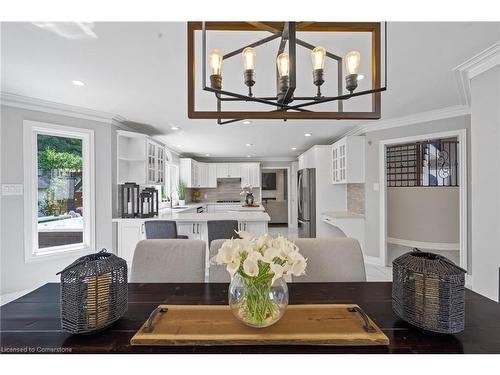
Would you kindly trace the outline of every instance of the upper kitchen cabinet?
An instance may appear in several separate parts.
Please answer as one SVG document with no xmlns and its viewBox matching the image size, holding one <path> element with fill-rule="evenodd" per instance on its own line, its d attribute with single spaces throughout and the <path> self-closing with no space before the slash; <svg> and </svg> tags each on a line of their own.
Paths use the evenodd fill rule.
<svg viewBox="0 0 500 375">
<path fill-rule="evenodd" d="M 247 185 L 251 185 L 254 187 L 261 187 L 261 182 L 260 184 L 261 179 L 260 164 L 258 163 L 240 163 L 241 177 L 241 186 L 242 188 Z"/>
<path fill-rule="evenodd" d="M 218 163 L 217 162 L 216 167 L 217 178 L 241 178 L 242 176 L 241 171 L 241 167 L 240 163 Z"/>
<path fill-rule="evenodd" d="M 216 165 L 212 163 L 202 163 L 190 158 L 180 158 L 180 179 L 186 183 L 187 187 L 192 188 L 216 188 L 217 184 Z"/>
<path fill-rule="evenodd" d="M 141 185 L 154 184 L 161 184 L 164 182 L 165 154 L 165 148 L 160 144 L 152 140 L 147 135 L 121 130 L 117 132 L 117 183 L 122 184 L 126 182 L 134 182 Z"/>
<path fill-rule="evenodd" d="M 332 180 L 333 184 L 360 183 L 364 183 L 365 181 L 364 161 L 365 157 L 365 140 L 363 136 L 348 136 L 336 142 L 332 146 Z"/>
</svg>

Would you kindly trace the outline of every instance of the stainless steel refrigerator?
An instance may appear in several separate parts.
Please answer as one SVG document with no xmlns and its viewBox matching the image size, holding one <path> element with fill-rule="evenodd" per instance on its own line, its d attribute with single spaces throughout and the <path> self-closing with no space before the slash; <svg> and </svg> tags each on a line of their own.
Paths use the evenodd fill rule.
<svg viewBox="0 0 500 375">
<path fill-rule="evenodd" d="M 297 190 L 298 200 L 298 238 L 316 238 L 316 172 L 315 168 L 306 168 L 298 171 L 298 177 L 297 182 L 298 186 Z"/>
</svg>

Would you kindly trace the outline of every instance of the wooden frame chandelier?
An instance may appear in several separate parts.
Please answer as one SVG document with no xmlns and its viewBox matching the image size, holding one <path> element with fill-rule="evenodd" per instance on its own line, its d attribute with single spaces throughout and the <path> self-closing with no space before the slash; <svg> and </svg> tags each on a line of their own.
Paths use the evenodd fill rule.
<svg viewBox="0 0 500 375">
<path fill-rule="evenodd" d="M 387 27 L 385 23 L 384 42 L 384 85 L 381 87 L 381 23 L 285 22 L 188 22 L 188 117 L 192 119 L 217 119 L 218 124 L 225 124 L 248 119 L 335 119 L 379 119 L 381 114 L 381 92 L 387 89 Z M 343 57 L 331 52 L 320 46 L 315 46 L 297 37 L 297 32 L 371 32 L 371 69 L 372 89 L 357 91 L 358 80 L 362 78 L 358 71 L 361 57 L 359 51 L 351 51 Z M 266 96 L 254 96 L 252 89 L 256 82 L 255 73 L 256 47 L 270 42 L 276 39 L 280 40 L 276 61 L 276 92 Z M 263 31 L 270 32 L 268 36 L 223 55 L 219 50 L 213 48 L 207 55 L 207 31 Z M 313 83 L 317 88 L 317 96 L 294 96 L 296 85 L 296 54 L 297 46 L 311 50 Z M 200 111 L 195 108 L 195 31 L 201 31 L 202 44 L 201 53 L 202 74 L 201 81 L 203 90 L 214 94 L 216 111 Z M 224 90 L 221 69 L 223 61 L 236 56 L 242 56 L 244 83 L 247 87 L 247 93 L 240 93 Z M 322 96 L 321 87 L 324 82 L 324 63 L 327 58 L 335 60 L 337 64 L 337 91 L 335 96 Z M 343 102 L 364 95 L 371 95 L 372 99 L 371 111 L 361 112 L 343 111 Z M 270 111 L 231 111 L 223 110 L 223 102 L 260 102 L 270 107 Z M 336 101 L 337 111 L 312 111 L 314 105 Z M 207 81 L 207 68 L 211 70 Z M 344 64 L 346 71 L 344 75 Z M 345 80 L 345 91 L 343 86 Z"/>
</svg>

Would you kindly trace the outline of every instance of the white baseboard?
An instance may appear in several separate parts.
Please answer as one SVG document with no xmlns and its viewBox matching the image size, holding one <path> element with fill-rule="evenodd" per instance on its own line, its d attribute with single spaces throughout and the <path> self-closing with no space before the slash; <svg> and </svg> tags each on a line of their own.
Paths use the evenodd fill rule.
<svg viewBox="0 0 500 375">
<path fill-rule="evenodd" d="M 466 274 L 465 277 L 465 287 L 472 290 L 473 280 L 473 279 L 472 275 Z"/>
<path fill-rule="evenodd" d="M 363 256 L 365 263 L 380 266 L 384 266 L 381 259 L 378 257 L 371 256 L 365 255 L 363 255 Z"/>
<path fill-rule="evenodd" d="M 459 251 L 460 247 L 460 243 L 444 243 L 428 242 L 408 240 L 400 239 L 391 237 L 387 237 L 387 243 L 391 243 L 397 245 L 413 248 L 429 249 L 443 251 Z"/>
</svg>

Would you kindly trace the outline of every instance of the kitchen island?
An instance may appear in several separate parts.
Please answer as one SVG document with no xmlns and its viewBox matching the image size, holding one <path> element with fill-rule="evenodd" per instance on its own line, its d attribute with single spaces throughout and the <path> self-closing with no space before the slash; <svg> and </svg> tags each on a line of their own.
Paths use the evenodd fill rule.
<svg viewBox="0 0 500 375">
<path fill-rule="evenodd" d="M 198 204 L 189 204 L 187 208 L 177 209 L 165 209 L 160 211 L 159 215 L 151 218 L 117 218 L 113 219 L 115 229 L 117 248 L 117 255 L 126 260 L 130 269 L 136 245 L 141 240 L 146 239 L 144 222 L 151 220 L 171 220 L 177 222 L 178 235 L 186 235 L 190 239 L 196 239 L 203 240 L 207 244 L 206 251 L 206 263 L 208 271 L 209 254 L 207 222 L 213 220 L 234 220 L 238 221 L 239 230 L 245 230 L 257 236 L 267 232 L 270 219 L 269 215 L 263 211 L 257 211 L 251 208 L 245 211 L 244 207 L 238 210 L 223 212 L 197 212 Z"/>
</svg>

